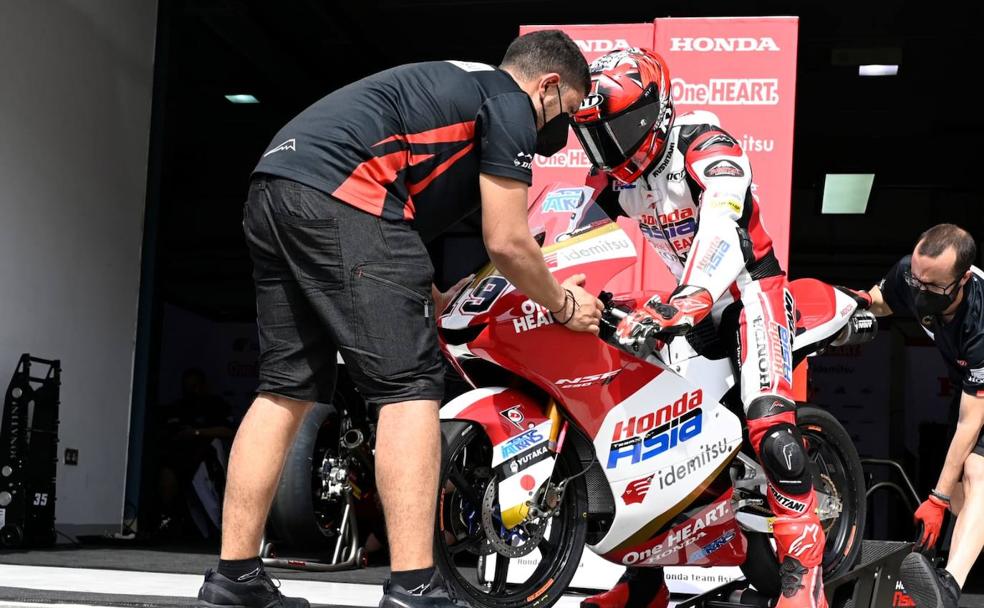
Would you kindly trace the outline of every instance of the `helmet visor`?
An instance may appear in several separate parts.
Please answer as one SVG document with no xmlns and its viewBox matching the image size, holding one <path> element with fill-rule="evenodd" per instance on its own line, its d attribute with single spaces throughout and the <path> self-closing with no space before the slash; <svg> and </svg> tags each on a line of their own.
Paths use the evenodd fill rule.
<svg viewBox="0 0 984 608">
<path fill-rule="evenodd" d="M 602 170 L 610 170 L 620 165 L 633 155 L 648 134 L 658 126 L 660 115 L 659 99 L 648 90 L 646 94 L 636 104 L 614 115 L 586 123 L 574 123 L 574 131 L 593 165 Z"/>
</svg>

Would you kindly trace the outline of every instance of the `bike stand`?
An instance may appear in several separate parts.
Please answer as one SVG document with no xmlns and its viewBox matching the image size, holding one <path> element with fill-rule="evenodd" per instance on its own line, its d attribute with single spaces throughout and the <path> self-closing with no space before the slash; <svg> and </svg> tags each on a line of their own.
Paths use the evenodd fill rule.
<svg viewBox="0 0 984 608">
<path fill-rule="evenodd" d="M 824 581 L 824 587 L 830 608 L 893 608 L 896 594 L 898 573 L 902 561 L 914 545 L 910 542 L 862 540 L 862 550 L 858 565 L 847 573 Z M 748 586 L 744 578 L 726 584 L 676 604 L 676 608 L 767 608 L 773 605 L 773 599 L 760 594 Z"/>
<path fill-rule="evenodd" d="M 359 546 L 359 536 L 352 498 L 349 494 L 340 529 L 340 533 L 336 542 L 331 562 L 298 557 L 282 557 L 277 554 L 275 543 L 263 540 L 260 551 L 260 556 L 264 565 L 270 567 L 315 572 L 333 572 L 363 568 L 367 566 L 368 560 L 364 547 Z"/>
<path fill-rule="evenodd" d="M 862 541 L 862 554 L 858 565 L 849 572 L 825 582 L 825 591 L 831 608 L 892 608 L 897 587 L 898 575 L 902 560 L 912 551 L 913 543 L 896 541 L 867 541 Z"/>
</svg>

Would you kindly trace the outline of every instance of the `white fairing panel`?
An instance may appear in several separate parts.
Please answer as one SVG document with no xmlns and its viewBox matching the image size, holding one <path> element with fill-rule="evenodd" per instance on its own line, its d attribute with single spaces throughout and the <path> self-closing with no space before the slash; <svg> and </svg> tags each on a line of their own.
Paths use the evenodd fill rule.
<svg viewBox="0 0 984 608">
<path fill-rule="evenodd" d="M 700 388 L 672 372 L 667 370 L 609 412 L 595 440 L 598 459 L 611 485 L 615 501 L 615 516 L 608 534 L 596 545 L 589 547 L 597 553 L 604 554 L 617 547 L 643 527 L 679 503 L 726 463 L 732 453 L 741 446 L 742 430 L 739 419 L 718 401 L 727 389 L 727 383 L 707 381 L 723 374 L 721 370 L 701 369 L 703 361 L 713 368 L 722 362 L 692 359 L 687 370 L 700 371 L 706 388 Z"/>
</svg>

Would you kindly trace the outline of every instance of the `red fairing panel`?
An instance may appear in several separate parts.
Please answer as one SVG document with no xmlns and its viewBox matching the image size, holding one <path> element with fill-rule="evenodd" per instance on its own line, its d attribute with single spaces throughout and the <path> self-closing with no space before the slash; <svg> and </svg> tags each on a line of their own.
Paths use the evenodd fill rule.
<svg viewBox="0 0 984 608">
<path fill-rule="evenodd" d="M 445 405 L 440 412 L 442 419 L 453 419 L 468 420 L 478 423 L 487 433 L 493 445 L 497 445 L 547 421 L 543 407 L 528 395 L 516 390 L 498 387 L 477 389 L 464 394 Z"/>
</svg>

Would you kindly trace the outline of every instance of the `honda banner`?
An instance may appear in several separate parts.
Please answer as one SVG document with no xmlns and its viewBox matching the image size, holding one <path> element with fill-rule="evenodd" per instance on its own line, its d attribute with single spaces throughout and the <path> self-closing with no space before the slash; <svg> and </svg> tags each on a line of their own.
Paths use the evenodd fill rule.
<svg viewBox="0 0 984 608">
<path fill-rule="evenodd" d="M 639 46 L 652 48 L 668 62 L 677 115 L 698 110 L 711 112 L 748 154 L 753 172 L 753 191 L 761 206 L 764 224 L 773 239 L 776 255 L 784 268 L 788 267 L 789 230 L 798 18 L 792 17 L 774 18 L 657 18 L 653 23 L 614 25 L 541 25 L 520 27 L 520 34 L 543 29 L 561 29 L 572 37 L 589 62 L 611 51 Z M 535 157 L 532 201 L 542 188 L 557 182 L 582 185 L 591 164 L 572 132 L 564 149 L 550 158 Z M 632 292 L 638 289 L 671 291 L 676 284 L 651 246 L 643 246 L 643 236 L 633 224 L 622 218 L 619 223 L 629 232 L 642 255 L 642 263 L 634 266 L 613 285 L 616 291 Z"/>
</svg>

